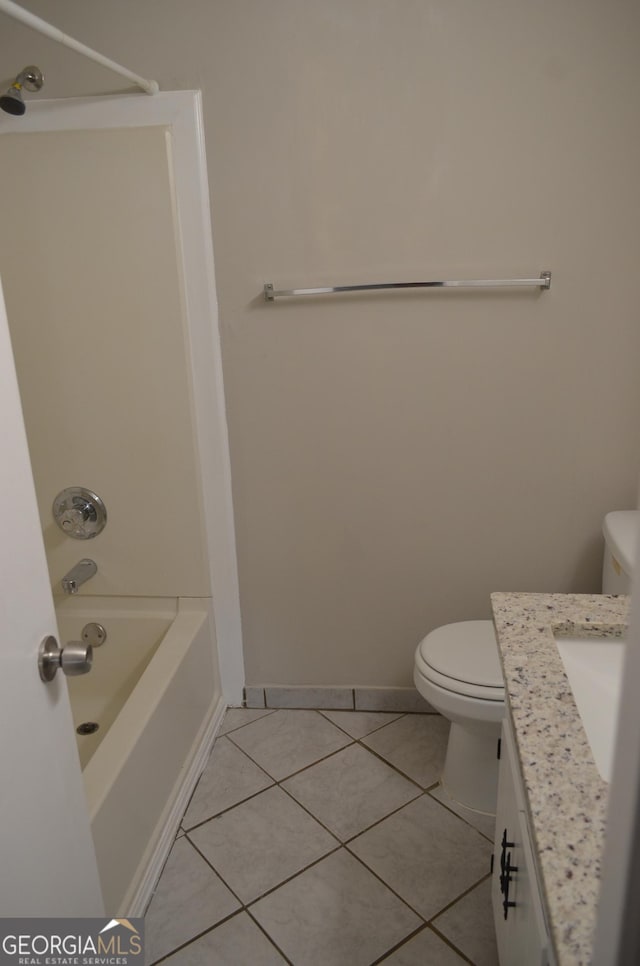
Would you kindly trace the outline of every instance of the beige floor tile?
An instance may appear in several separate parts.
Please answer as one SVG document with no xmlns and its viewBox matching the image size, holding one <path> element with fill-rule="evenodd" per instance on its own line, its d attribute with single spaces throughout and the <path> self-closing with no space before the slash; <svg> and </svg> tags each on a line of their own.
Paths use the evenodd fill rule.
<svg viewBox="0 0 640 966">
<path fill-rule="evenodd" d="M 362 739 L 363 743 L 424 788 L 438 781 L 441 776 L 446 750 L 449 728 L 449 721 L 440 715 L 415 715 L 407 715 Z"/>
<path fill-rule="evenodd" d="M 466 962 L 450 947 L 427 926 L 422 931 L 404 944 L 392 954 L 381 962 L 379 966 L 463 966 Z"/>
<path fill-rule="evenodd" d="M 240 908 L 240 904 L 184 836 L 175 842 L 159 881 L 145 918 L 145 929 L 147 961 L 151 963 L 162 957 Z"/>
<path fill-rule="evenodd" d="M 355 859 L 343 849 L 320 862 L 252 906 L 251 912 L 287 957 L 298 966 L 367 966 L 413 931 L 420 923 L 418 917 Z"/>
<path fill-rule="evenodd" d="M 490 881 L 488 878 L 433 921 L 433 925 L 478 966 L 499 966 L 490 891 Z"/>
<path fill-rule="evenodd" d="M 421 789 L 359 745 L 351 745 L 317 764 L 297 774 L 282 784 L 287 791 L 343 842 L 347 840 L 421 794 Z"/>
<path fill-rule="evenodd" d="M 338 846 L 338 842 L 280 788 L 271 788 L 193 830 L 188 836 L 234 892 L 247 904 Z"/>
<path fill-rule="evenodd" d="M 377 730 L 402 716 L 400 713 L 380 712 L 350 711 L 329 711 L 323 710 L 322 714 L 348 734 L 355 739 L 359 739 Z"/>
<path fill-rule="evenodd" d="M 262 717 L 272 713 L 271 709 L 230 708 L 229 708 L 226 712 L 220 730 L 217 732 L 219 737 L 255 721 Z"/>
<path fill-rule="evenodd" d="M 183 826 L 188 829 L 237 804 L 273 784 L 273 780 L 225 736 L 216 740 L 212 753 L 199 781 L 193 796 L 183 819 Z"/>
<path fill-rule="evenodd" d="M 483 814 L 468 808 L 452 799 L 440 784 L 436 789 L 429 791 L 430 795 L 461 817 L 493 842 L 495 831 L 495 816 Z"/>
<path fill-rule="evenodd" d="M 282 966 L 286 961 L 248 915 L 243 912 L 236 915 L 189 945 L 184 947 L 164 961 L 169 966 Z"/>
<path fill-rule="evenodd" d="M 348 848 L 352 851 L 425 919 L 429 920 L 447 905 L 487 874 L 492 846 L 481 834 L 433 800 L 429 795 L 423 795 L 350 842 Z"/>
<path fill-rule="evenodd" d="M 276 780 L 280 780 L 349 744 L 352 740 L 318 712 L 310 710 L 279 710 L 230 734 L 229 738 L 251 757 L 257 764 Z"/>
</svg>

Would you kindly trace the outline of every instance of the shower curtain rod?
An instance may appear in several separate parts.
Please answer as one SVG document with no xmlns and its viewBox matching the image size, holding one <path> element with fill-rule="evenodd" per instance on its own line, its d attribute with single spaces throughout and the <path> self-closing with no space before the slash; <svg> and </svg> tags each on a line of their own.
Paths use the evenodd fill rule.
<svg viewBox="0 0 640 966">
<path fill-rule="evenodd" d="M 158 93 L 160 85 L 154 80 L 148 80 L 132 72 L 96 51 L 74 39 L 49 23 L 26 10 L 11 0 L 0 0 L 0 12 L 4 13 L 29 27 L 120 75 L 130 80 L 148 94 Z"/>
</svg>

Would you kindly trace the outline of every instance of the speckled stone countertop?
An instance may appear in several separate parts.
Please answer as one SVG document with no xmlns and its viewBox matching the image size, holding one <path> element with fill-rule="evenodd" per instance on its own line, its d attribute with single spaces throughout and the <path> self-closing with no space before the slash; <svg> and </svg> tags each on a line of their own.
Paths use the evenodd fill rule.
<svg viewBox="0 0 640 966">
<path fill-rule="evenodd" d="M 559 632 L 564 635 L 618 637 L 626 631 L 630 598 L 621 596 L 506 593 L 493 593 L 491 599 L 505 682 L 505 689 L 527 797 L 533 839 L 546 909 L 558 966 L 586 966 L 590 963 L 597 902 L 609 785 L 599 776 L 553 634 Z"/>
</svg>

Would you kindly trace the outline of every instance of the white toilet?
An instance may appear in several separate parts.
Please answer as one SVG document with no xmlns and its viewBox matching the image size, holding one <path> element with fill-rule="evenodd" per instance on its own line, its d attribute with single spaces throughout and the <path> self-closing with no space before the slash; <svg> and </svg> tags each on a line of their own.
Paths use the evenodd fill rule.
<svg viewBox="0 0 640 966">
<path fill-rule="evenodd" d="M 453 799 L 470 808 L 490 814 L 495 814 L 498 769 L 497 746 L 504 709 L 503 679 L 492 621 L 480 620 L 449 624 L 435 629 L 422 640 L 415 651 L 414 682 L 419 692 L 434 708 L 451 721 L 451 726 L 442 778 L 443 787 Z M 603 529 L 605 540 L 602 588 L 604 594 L 624 594 L 630 591 L 640 517 L 640 510 L 610 512 L 605 518 Z"/>
</svg>

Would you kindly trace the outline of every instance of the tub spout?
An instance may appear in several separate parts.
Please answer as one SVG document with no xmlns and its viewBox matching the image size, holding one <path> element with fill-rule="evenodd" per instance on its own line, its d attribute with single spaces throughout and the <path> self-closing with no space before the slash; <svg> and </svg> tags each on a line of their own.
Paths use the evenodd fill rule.
<svg viewBox="0 0 640 966">
<path fill-rule="evenodd" d="M 80 586 L 87 581 L 97 573 L 97 565 L 92 559 L 84 558 L 77 563 L 62 579 L 62 588 L 65 594 L 76 594 Z"/>
</svg>

